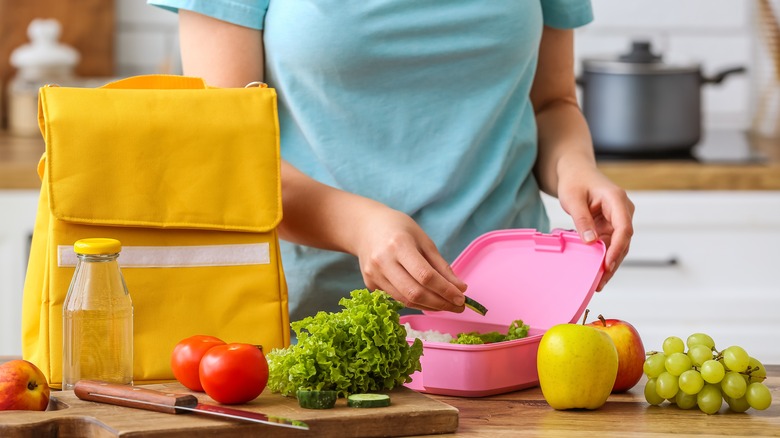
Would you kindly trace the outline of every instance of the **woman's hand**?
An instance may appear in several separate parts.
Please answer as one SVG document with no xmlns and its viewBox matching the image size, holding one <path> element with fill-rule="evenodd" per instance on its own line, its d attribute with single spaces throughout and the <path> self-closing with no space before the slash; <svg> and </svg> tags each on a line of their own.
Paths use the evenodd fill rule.
<svg viewBox="0 0 780 438">
<path fill-rule="evenodd" d="M 573 219 L 575 226 L 583 241 L 590 242 L 600 239 L 607 245 L 607 251 L 605 258 L 605 272 L 596 290 L 600 291 L 612 277 L 628 252 L 633 231 L 632 220 L 635 207 L 624 190 L 617 186 L 595 168 L 587 167 L 577 170 L 572 169 L 559 177 L 558 196 L 561 206 Z"/>
<path fill-rule="evenodd" d="M 325 185 L 310 178 L 284 160 L 282 166 L 282 193 L 284 216 L 279 228 L 280 237 L 288 241 L 309 246 L 352 254 L 358 258 L 365 285 L 370 289 L 381 289 L 406 306 L 426 310 L 463 311 L 465 284 L 457 278 L 432 241 L 411 217 L 379 202 Z"/>
<path fill-rule="evenodd" d="M 584 242 L 592 242 L 599 238 L 608 246 L 605 257 L 605 272 L 596 290 L 600 291 L 613 275 L 627 253 L 633 232 L 632 221 L 634 206 L 622 189 L 614 184 L 598 170 L 588 127 L 577 102 L 573 59 L 573 31 L 545 27 L 542 36 L 537 72 L 531 94 L 538 127 L 539 153 L 534 171 L 541 189 L 547 193 L 558 198 L 564 210 L 573 218 L 575 226 Z"/>
<path fill-rule="evenodd" d="M 444 310 L 456 312 L 462 312 L 464 308 L 464 294 L 466 286 L 454 273 L 448 264 L 439 253 L 435 245 L 412 218 L 401 212 L 382 206 L 376 206 L 363 216 L 363 220 L 356 229 L 354 254 L 358 257 L 364 281 L 368 289 L 382 289 L 406 306 L 424 310 Z"/>
</svg>

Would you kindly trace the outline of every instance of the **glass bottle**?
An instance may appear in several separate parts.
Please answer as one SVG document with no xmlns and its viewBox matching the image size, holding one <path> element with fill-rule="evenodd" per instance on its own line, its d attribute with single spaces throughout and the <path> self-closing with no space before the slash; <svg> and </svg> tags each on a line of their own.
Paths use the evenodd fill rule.
<svg viewBox="0 0 780 438">
<path fill-rule="evenodd" d="M 91 238 L 77 241 L 74 246 L 78 261 L 63 307 L 63 389 L 71 389 L 79 379 L 101 380 L 115 383 L 132 384 L 133 370 L 133 311 L 132 302 L 117 261 L 122 246 L 118 240 L 105 238 Z"/>
</svg>

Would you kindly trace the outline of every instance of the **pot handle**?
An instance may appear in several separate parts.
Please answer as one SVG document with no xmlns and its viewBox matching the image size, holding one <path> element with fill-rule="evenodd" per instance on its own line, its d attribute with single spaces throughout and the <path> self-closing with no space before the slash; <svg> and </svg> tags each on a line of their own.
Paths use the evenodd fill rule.
<svg viewBox="0 0 780 438">
<path fill-rule="evenodd" d="M 726 69 L 721 71 L 715 75 L 711 77 L 706 77 L 702 75 L 701 80 L 702 84 L 720 84 L 728 75 L 742 73 L 746 72 L 746 68 L 743 66 L 740 67 L 735 67 Z"/>
</svg>

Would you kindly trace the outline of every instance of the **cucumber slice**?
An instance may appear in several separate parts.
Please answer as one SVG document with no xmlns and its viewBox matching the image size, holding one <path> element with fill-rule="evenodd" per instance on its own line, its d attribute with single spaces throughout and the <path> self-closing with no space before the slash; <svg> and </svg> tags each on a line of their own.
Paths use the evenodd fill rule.
<svg viewBox="0 0 780 438">
<path fill-rule="evenodd" d="M 311 409 L 329 409 L 334 407 L 338 396 L 338 391 L 332 390 L 298 390 L 296 394 L 300 405 L 302 408 Z"/>
<path fill-rule="evenodd" d="M 465 306 L 471 309 L 477 313 L 484 316 L 488 311 L 488 309 L 484 306 L 475 300 L 469 297 L 465 297 Z"/>
<path fill-rule="evenodd" d="M 365 393 L 363 394 L 353 394 L 348 396 L 347 403 L 349 407 L 362 408 L 367 408 L 386 407 L 390 405 L 390 398 L 387 394 Z"/>
</svg>

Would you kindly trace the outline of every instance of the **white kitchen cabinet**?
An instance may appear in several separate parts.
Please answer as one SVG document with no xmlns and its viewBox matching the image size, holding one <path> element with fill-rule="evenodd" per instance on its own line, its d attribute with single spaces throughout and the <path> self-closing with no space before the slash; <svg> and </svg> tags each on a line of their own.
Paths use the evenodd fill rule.
<svg viewBox="0 0 780 438">
<path fill-rule="evenodd" d="M 33 229 L 39 194 L 39 190 L 0 190 L 0 356 L 9 355 L 21 355 L 21 316 L 22 294 L 29 253 L 30 241 Z"/>
<path fill-rule="evenodd" d="M 643 191 L 628 194 L 636 206 L 633 238 L 629 254 L 622 266 L 601 293 L 595 294 L 588 307 L 592 311 L 589 320 L 599 315 L 629 321 L 640 331 L 647 350 L 660 350 L 662 342 L 667 336 L 675 335 L 685 339 L 690 333 L 703 332 L 711 335 L 720 349 L 736 344 L 742 346 L 753 356 L 765 363 L 780 363 L 780 247 L 780 192 L 729 191 L 725 192 L 671 192 Z M 545 198 L 553 227 L 573 228 L 572 223 L 554 198 Z"/>
</svg>

